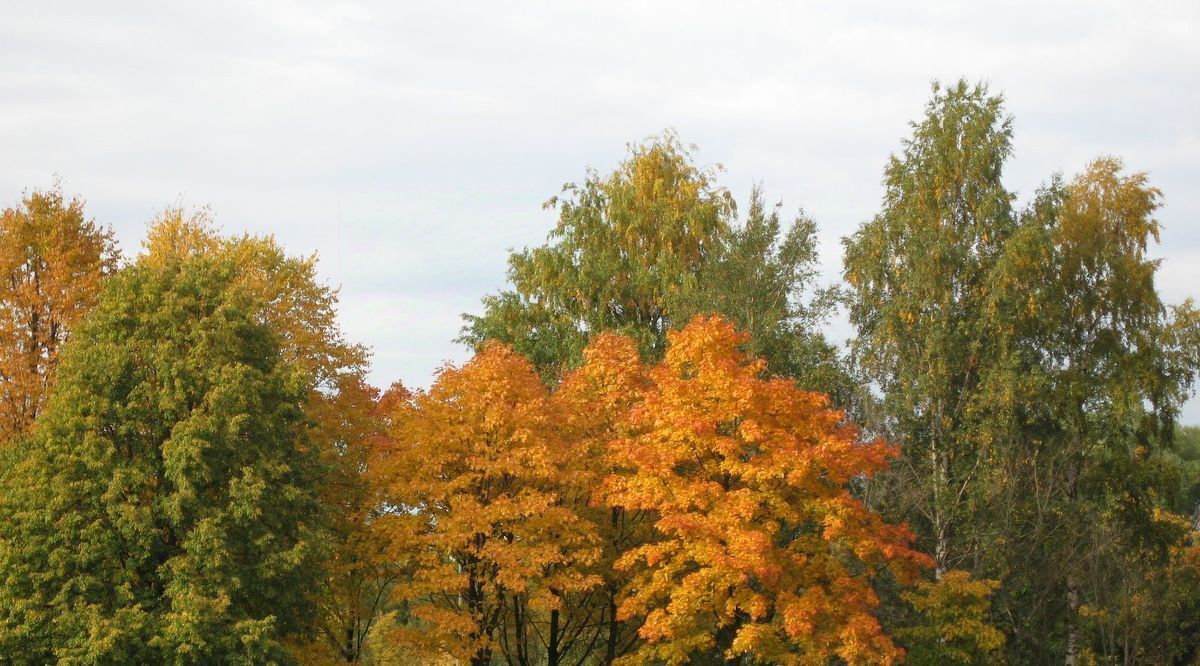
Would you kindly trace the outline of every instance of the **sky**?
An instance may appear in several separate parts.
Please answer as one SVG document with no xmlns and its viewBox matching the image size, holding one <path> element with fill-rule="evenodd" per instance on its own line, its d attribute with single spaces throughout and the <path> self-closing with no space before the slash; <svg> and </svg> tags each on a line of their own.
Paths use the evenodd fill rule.
<svg viewBox="0 0 1200 666">
<path fill-rule="evenodd" d="M 541 204 L 591 167 L 607 172 L 625 156 L 627 145 L 671 127 L 697 148 L 698 163 L 725 167 L 720 181 L 743 203 L 756 182 L 788 211 L 806 210 L 819 224 L 824 282 L 840 276 L 841 240 L 880 208 L 882 167 L 921 114 L 933 80 L 981 80 L 1005 97 L 1016 135 L 1005 181 L 1022 202 L 1056 171 L 1070 177 L 1096 156 L 1117 155 L 1163 190 L 1160 291 L 1171 304 L 1200 293 L 1200 2 L 679 2 L 416 3 L 252 2 L 117 2 L 12 2 L 0 20 L 0 206 L 16 205 L 23 191 L 62 181 L 65 192 L 85 198 L 90 217 L 113 227 L 126 254 L 135 254 L 149 221 L 167 205 L 209 206 L 225 231 L 272 234 L 293 254 L 319 253 L 322 279 L 339 288 L 345 334 L 373 349 L 373 383 L 427 386 L 439 365 L 465 360 L 468 351 L 454 343 L 464 312 L 479 312 L 479 297 L 504 287 L 507 250 L 542 243 L 554 220 Z M 1200 400 L 1186 405 L 1183 421 L 1200 424 Z M 838 319 L 829 332 L 842 341 L 852 330 Z"/>
</svg>

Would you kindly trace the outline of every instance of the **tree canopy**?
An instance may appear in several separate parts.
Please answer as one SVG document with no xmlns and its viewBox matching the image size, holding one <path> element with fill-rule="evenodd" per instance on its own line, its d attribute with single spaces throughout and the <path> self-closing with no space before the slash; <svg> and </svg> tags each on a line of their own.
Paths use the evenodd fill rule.
<svg viewBox="0 0 1200 666">
<path fill-rule="evenodd" d="M 488 340 L 501 340 L 528 357 L 550 379 L 579 364 L 590 335 L 611 330 L 633 338 L 644 358 L 659 359 L 667 346 L 667 331 L 684 326 L 695 314 L 720 313 L 751 334 L 751 350 L 767 359 L 774 371 L 806 380 L 814 388 L 848 394 L 851 390 L 835 349 L 818 329 L 833 308 L 832 292 L 817 285 L 816 223 L 802 212 L 789 225 L 781 222 L 779 206 L 768 206 L 760 189 L 751 192 L 745 218 L 739 221 L 734 196 L 716 182 L 720 169 L 695 166 L 692 150 L 670 131 L 630 147 L 628 158 L 607 176 L 591 170 L 582 184 L 566 183 L 561 194 L 545 203 L 560 215 L 546 245 L 510 254 L 508 277 L 512 288 L 484 297 L 482 315 L 467 315 L 461 340 L 476 347 Z"/>
<path fill-rule="evenodd" d="M 934 84 L 929 102 L 884 168 L 879 209 L 843 241 L 842 283 L 822 284 L 817 222 L 801 210 L 789 219 L 756 185 L 741 204 L 673 130 L 637 142 L 611 171 L 592 169 L 545 204 L 557 218 L 544 244 L 509 253 L 507 281 L 459 331 L 473 357 L 441 368 L 430 385 L 370 385 L 370 353 L 340 328 L 337 290 L 322 280 L 317 255 L 292 255 L 274 237 L 222 233 L 208 209 L 165 208 L 150 224 L 140 252 L 122 263 L 112 233 L 54 184 L 0 213 L 0 662 L 18 664 L 457 664 L 518 666 L 848 664 L 1194 664 L 1200 660 L 1200 429 L 1179 422 L 1200 368 L 1200 314 L 1191 300 L 1168 304 L 1159 291 L 1162 193 L 1150 175 L 1103 155 L 1072 175 L 1053 174 L 1023 199 L 1005 181 L 1017 139 L 1003 97 L 984 84 Z M 844 350 L 828 338 L 840 311 L 854 328 Z"/>
<path fill-rule="evenodd" d="M 306 592 L 321 560 L 320 507 L 316 485 L 321 473 L 319 456 L 301 427 L 305 374 L 283 362 L 277 340 L 268 328 L 255 320 L 253 295 L 235 287 L 236 264 L 193 257 L 156 266 L 140 262 L 109 280 L 91 318 L 75 335 L 64 356 L 55 393 L 33 436 L 19 444 L 21 456 L 5 474 L 2 506 L 0 644 L 8 658 L 19 663 L 258 663 L 287 660 L 283 638 L 307 631 L 314 611 Z"/>
</svg>

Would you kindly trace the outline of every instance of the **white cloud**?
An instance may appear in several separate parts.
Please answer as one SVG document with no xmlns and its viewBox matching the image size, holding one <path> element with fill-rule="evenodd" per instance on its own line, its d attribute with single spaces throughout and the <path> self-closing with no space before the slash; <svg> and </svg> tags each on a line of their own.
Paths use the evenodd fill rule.
<svg viewBox="0 0 1200 666">
<path fill-rule="evenodd" d="M 462 357 L 453 343 L 459 315 L 503 283 L 505 248 L 541 242 L 552 221 L 539 205 L 590 166 L 607 169 L 622 156 L 625 144 L 670 126 L 701 147 L 700 160 L 726 164 L 725 181 L 741 198 L 757 180 L 789 209 L 803 207 L 821 223 L 827 276 L 836 277 L 838 242 L 878 206 L 882 165 L 920 113 L 933 78 L 986 80 L 1005 94 L 1016 121 L 1016 152 L 1008 178 L 1024 197 L 1055 170 L 1071 173 L 1096 154 L 1121 154 L 1130 168 L 1148 170 L 1165 192 L 1162 290 L 1172 301 L 1195 294 L 1200 208 L 1200 6 L 1193 2 L 820 3 L 718 2 L 399 3 L 229 2 L 180 6 L 161 3 L 27 3 L 6 9 L 0 41 L 0 205 L 59 173 L 99 220 L 115 224 L 125 248 L 136 248 L 147 220 L 167 202 L 210 203 L 227 229 L 272 233 L 297 253 L 321 252 L 325 276 L 341 285 L 347 333 L 376 348 L 376 382 L 424 384 L 441 359 Z M 1187 416 L 1200 423 L 1200 406 L 1191 405 Z"/>
</svg>

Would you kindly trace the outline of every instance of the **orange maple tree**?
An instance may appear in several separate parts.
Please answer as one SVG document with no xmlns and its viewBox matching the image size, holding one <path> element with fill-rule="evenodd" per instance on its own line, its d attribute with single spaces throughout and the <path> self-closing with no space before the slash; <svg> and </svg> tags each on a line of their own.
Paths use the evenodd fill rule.
<svg viewBox="0 0 1200 666">
<path fill-rule="evenodd" d="M 39 414 L 55 379 L 59 350 L 77 323 L 97 303 L 103 278 L 116 269 L 117 252 L 111 231 L 85 218 L 81 199 L 66 199 L 57 185 L 49 190 L 26 193 L 19 206 L 0 211 L 0 444 L 26 432 Z"/>
<path fill-rule="evenodd" d="M 313 391 L 307 404 L 313 441 L 320 443 L 327 473 L 320 491 L 328 512 L 328 525 L 334 546 L 326 563 L 324 581 L 313 581 L 314 596 L 321 610 L 316 626 L 316 640 L 297 640 L 291 649 L 302 666 L 325 666 L 329 664 L 360 663 L 369 649 L 369 638 L 384 614 L 389 589 L 400 572 L 388 558 L 386 538 L 370 526 L 377 512 L 377 490 L 367 471 L 373 460 L 374 447 L 383 436 L 388 405 L 397 393 L 407 395 L 400 386 L 383 395 L 356 376 L 338 377 L 335 391 Z"/>
<path fill-rule="evenodd" d="M 822 664 L 835 657 L 851 664 L 895 662 L 904 654 L 884 633 L 873 612 L 879 604 L 870 582 L 884 566 L 902 580 L 910 580 L 932 562 L 909 546 L 912 536 L 907 527 L 890 525 L 852 496 L 849 487 L 855 478 L 882 470 L 895 450 L 881 442 L 858 443 L 856 431 L 822 394 L 802 391 L 787 379 L 767 377 L 765 365 L 738 350 L 748 339 L 724 319 L 697 317 L 682 331 L 671 333 L 665 360 L 648 371 L 651 385 L 628 413 L 625 435 L 610 444 L 616 471 L 604 481 L 605 501 L 626 511 L 653 511 L 655 538 L 624 553 L 614 566 L 630 574 L 619 611 L 622 617 L 645 617 L 639 633 L 645 642 L 639 650 L 621 662 L 685 664 L 704 654 L 742 655 L 778 664 Z M 599 355 L 593 362 L 613 363 L 611 355 Z"/>
<path fill-rule="evenodd" d="M 395 598 L 409 608 L 412 621 L 391 632 L 394 642 L 419 647 L 425 660 L 451 658 L 479 665 L 491 663 L 492 655 L 513 649 L 509 641 L 522 641 L 522 623 L 560 607 L 561 596 L 599 583 L 582 569 L 599 555 L 590 526 L 562 498 L 561 444 L 549 404 L 549 393 L 530 364 L 505 346 L 491 343 L 461 368 L 444 367 L 430 390 L 399 401 L 390 417 L 391 428 L 377 464 L 387 513 L 378 520 L 378 528 L 390 537 L 391 558 L 410 573 L 395 589 Z"/>
<path fill-rule="evenodd" d="M 595 658 L 606 664 L 630 652 L 638 643 L 637 633 L 639 618 L 618 619 L 618 601 L 630 572 L 615 570 L 613 565 L 627 550 L 647 542 L 651 535 L 651 513 L 643 510 L 632 511 L 605 503 L 600 492 L 604 479 L 624 470 L 612 453 L 612 444 L 627 433 L 629 412 L 640 400 L 650 385 L 634 338 L 602 332 L 594 336 L 583 353 L 585 363 L 563 377 L 552 397 L 559 433 L 563 441 L 561 467 L 566 473 L 564 495 L 580 515 L 591 522 L 600 541 L 601 555 L 591 568 L 603 584 L 566 599 L 564 624 L 567 631 L 579 627 L 578 638 L 572 646 L 580 659 Z"/>
<path fill-rule="evenodd" d="M 671 335 L 665 360 L 651 367 L 641 362 L 633 339 L 609 334 L 594 335 L 582 366 L 566 375 L 552 394 L 525 358 L 493 342 L 463 367 L 443 369 L 429 392 L 403 393 L 391 401 L 388 430 L 374 464 L 387 510 L 376 524 L 387 540 L 390 558 L 404 573 L 394 592 L 409 616 L 390 633 L 394 643 L 418 648 L 422 657 L 484 664 L 501 655 L 512 663 L 537 663 L 537 634 L 552 665 L 566 653 L 611 663 L 689 663 L 698 659 L 747 657 L 773 663 L 891 663 L 903 657 L 874 616 L 879 603 L 871 583 L 883 570 L 908 583 L 933 563 L 911 547 L 908 528 L 889 524 L 850 494 L 853 482 L 883 469 L 896 450 L 879 441 L 863 443 L 842 413 L 830 408 L 826 396 L 801 390 L 788 379 L 767 377 L 765 365 L 740 350 L 747 338 L 724 319 L 700 317 Z"/>
</svg>

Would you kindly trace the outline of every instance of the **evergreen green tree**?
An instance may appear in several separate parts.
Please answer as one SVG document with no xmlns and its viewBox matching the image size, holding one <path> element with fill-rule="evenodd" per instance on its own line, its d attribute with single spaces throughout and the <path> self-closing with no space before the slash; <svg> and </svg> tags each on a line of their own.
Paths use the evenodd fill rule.
<svg viewBox="0 0 1200 666">
<path fill-rule="evenodd" d="M 141 262 L 111 277 L 91 318 L 77 331 L 63 356 L 57 387 L 31 438 L 19 444 L 15 462 L 5 474 L 0 502 L 0 652 L 12 663 L 232 663 L 255 664 L 288 662 L 283 639 L 309 631 L 315 610 L 306 592 L 322 561 L 321 510 L 316 488 L 322 469 L 317 452 L 305 439 L 301 408 L 309 378 L 281 360 L 280 347 L 269 329 L 257 320 L 255 294 L 234 287 L 237 265 L 198 257 L 155 264 Z"/>
</svg>

